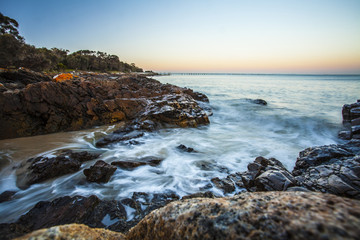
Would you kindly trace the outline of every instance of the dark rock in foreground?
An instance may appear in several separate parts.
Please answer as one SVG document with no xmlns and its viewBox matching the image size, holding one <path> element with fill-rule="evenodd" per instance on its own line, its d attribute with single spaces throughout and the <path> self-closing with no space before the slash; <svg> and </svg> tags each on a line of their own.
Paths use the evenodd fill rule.
<svg viewBox="0 0 360 240">
<path fill-rule="evenodd" d="M 110 178 L 116 170 L 116 167 L 113 166 L 107 163 L 102 160 L 99 160 L 92 166 L 88 169 L 84 169 L 84 171 L 83 172 L 86 177 L 86 179 L 90 182 L 105 183 L 109 181 L 111 179 Z"/>
<path fill-rule="evenodd" d="M 24 77 L 21 70 L 11 72 L 11 76 L 5 72 L 0 73 L 0 82 L 2 86 L 0 93 L 0 139 L 28 136 L 51 133 L 62 131 L 78 130 L 95 126 L 114 123 L 119 121 L 139 119 L 141 121 L 151 120 L 162 125 L 166 124 L 184 127 L 195 127 L 202 124 L 208 124 L 209 120 L 205 111 L 198 105 L 197 101 L 208 102 L 208 98 L 202 94 L 194 92 L 190 89 L 182 88 L 168 84 L 162 84 L 158 81 L 141 76 L 133 75 L 88 74 L 84 73 L 69 80 L 61 82 L 53 82 L 48 76 L 28 71 Z"/>
<path fill-rule="evenodd" d="M 71 197 L 67 196 L 58 198 L 50 202 L 39 202 L 27 213 L 21 216 L 17 222 L 13 223 L 6 223 L 0 224 L 0 236 L 4 239 L 11 239 L 41 228 L 48 228 L 54 226 L 73 223 L 85 224 L 90 227 L 100 228 L 104 228 L 119 232 L 125 232 L 138 223 L 142 218 L 155 209 L 165 206 L 168 203 L 175 200 L 179 200 L 179 196 L 173 193 L 151 194 L 135 192 L 131 198 L 124 199 L 121 201 L 115 201 L 101 200 L 95 196 L 85 197 L 79 196 Z M 131 210 L 128 216 L 124 206 L 128 206 Z"/>
<path fill-rule="evenodd" d="M 237 186 L 251 192 L 262 191 L 317 191 L 351 198 L 360 199 L 360 140 L 353 140 L 348 143 L 340 145 L 332 145 L 310 148 L 306 149 L 300 153 L 292 174 L 284 167 L 280 161 L 272 158 L 268 159 L 261 157 L 256 158 L 254 162 L 248 165 L 248 171 L 233 173 L 222 179 L 216 178 L 212 179 L 214 186 L 222 190 L 224 194 L 233 192 Z"/>
<path fill-rule="evenodd" d="M 127 239 L 247 239 L 357 239 L 360 235 L 360 201 L 347 199 L 328 194 L 297 192 L 258 192 L 256 193 L 243 193 L 232 197 L 222 198 L 191 199 L 180 202 L 172 202 L 165 207 L 154 211 L 147 216 L 126 235 Z"/>
<path fill-rule="evenodd" d="M 86 152 L 74 152 L 70 150 L 66 150 L 59 155 L 55 157 L 38 157 L 29 159 L 19 167 L 16 171 L 17 176 L 16 183 L 19 188 L 24 189 L 28 187 L 33 184 L 41 182 L 52 178 L 79 171 L 80 167 L 83 162 L 95 159 L 100 155 L 98 154 Z"/>
<path fill-rule="evenodd" d="M 360 199 L 360 140 L 353 140 L 348 143 L 341 145 L 333 145 L 309 148 L 299 153 L 300 157 L 297 159 L 293 174 L 301 185 L 313 191 L 319 191 L 352 198 Z"/>
</svg>

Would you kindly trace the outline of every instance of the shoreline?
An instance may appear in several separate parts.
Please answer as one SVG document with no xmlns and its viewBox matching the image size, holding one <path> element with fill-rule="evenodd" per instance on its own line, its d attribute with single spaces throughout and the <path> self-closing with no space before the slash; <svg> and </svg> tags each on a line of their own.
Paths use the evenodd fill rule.
<svg viewBox="0 0 360 240">
<path fill-rule="evenodd" d="M 258 191 L 270 191 L 268 196 L 275 199 L 282 199 L 285 195 L 300 205 L 304 202 L 295 196 L 301 195 L 320 200 L 330 198 L 326 201 L 347 201 L 346 198 L 323 195 L 319 193 L 313 195 L 310 191 L 321 191 L 359 199 L 359 190 L 356 184 L 352 185 L 353 189 L 349 190 L 348 187 L 360 178 L 357 170 L 359 163 L 357 159 L 360 153 L 360 141 L 353 140 L 348 143 L 307 149 L 301 152 L 296 165 L 296 169 L 291 173 L 277 159 L 268 159 L 260 157 L 248 165 L 248 171 L 232 173 L 225 178 L 209 179 L 209 183 L 226 194 L 233 193 L 237 196 L 244 196 L 249 199 L 262 194 Z M 93 207 L 91 211 L 85 210 L 84 214 L 89 214 L 93 212 L 100 214 L 98 218 L 86 223 L 88 217 L 74 221 L 74 216 L 69 212 L 65 212 L 64 218 L 57 222 L 50 221 L 53 210 L 50 206 L 57 208 L 61 206 L 68 209 L 82 208 L 84 204 L 76 204 L 73 199 L 65 196 L 50 202 L 39 203 L 28 213 L 24 215 L 17 222 L 8 224 L 0 224 L 1 233 L 7 236 L 19 236 L 37 228 L 30 227 L 35 218 L 40 218 L 54 225 L 39 224 L 40 228 L 47 228 L 56 225 L 75 222 L 87 224 L 92 227 L 104 227 L 121 232 L 125 232 L 145 217 L 146 219 L 136 226 L 126 237 L 131 238 L 131 234 L 143 231 L 145 225 L 150 223 L 152 218 L 161 218 L 166 216 L 169 202 L 179 200 L 180 197 L 171 193 L 155 195 L 151 193 L 133 193 L 133 196 L 118 202 L 112 201 L 97 200 L 97 197 L 75 197 Z M 180 98 L 174 98 L 171 94 L 163 98 L 154 98 L 162 101 L 162 104 L 153 106 L 146 105 L 151 114 L 144 118 L 128 119 L 127 124 L 97 142 L 100 146 L 121 142 L 136 141 L 137 137 L 147 132 L 164 127 L 168 124 L 182 127 L 197 126 L 192 117 L 198 117 L 201 124 L 205 115 L 188 115 L 185 122 L 180 118 L 181 114 L 169 118 L 169 109 L 174 108 L 174 105 L 168 105 L 169 101 L 176 100 L 182 108 L 175 109 L 180 111 L 187 108 L 196 109 L 195 102 L 189 104 L 182 104 Z M 65 152 L 53 157 L 45 156 L 27 161 L 31 167 L 23 166 L 25 171 L 30 175 L 38 164 L 60 163 L 69 158 L 76 167 L 83 162 L 94 158 L 83 152 Z M 192 202 L 189 207 L 197 206 L 197 201 L 207 201 L 213 209 L 213 203 L 226 201 L 232 197 L 220 198 L 211 193 L 204 191 L 183 198 L 196 198 L 200 200 L 182 200 L 178 202 L 174 202 L 171 206 L 176 208 Z M 186 101 L 200 99 L 207 99 L 205 95 L 192 92 L 191 90 L 165 84 L 165 89 L 174 87 L 172 94 L 178 95 L 191 93 L 191 98 L 185 96 Z M 120 212 L 113 216 L 109 215 L 115 205 L 124 210 L 131 208 L 135 215 L 128 221 L 127 213 Z M 98 168 L 102 176 L 95 176 L 96 181 L 101 180 L 103 175 L 107 175 L 114 169 L 114 165 L 106 164 Z M 162 159 L 137 159 L 138 164 L 156 164 Z M 186 146 L 179 147 L 183 154 L 191 153 L 197 150 Z M 239 193 L 235 191 L 235 186 L 248 189 L 248 193 Z M 203 211 L 194 214 L 201 218 L 206 217 L 207 206 Z M 8 193 L 0 197 L 7 197 L 9 202 L 15 193 Z M 340 229 L 349 229 L 341 222 L 337 224 Z M 122 163 L 118 163 L 117 167 L 123 168 L 129 166 Z M 356 213 L 354 221 L 359 221 L 356 208 L 352 210 Z M 56 177 L 50 169 L 48 177 L 52 178 Z M 234 211 L 233 207 L 225 207 L 226 211 Z M 89 172 L 97 167 L 98 161 L 95 165 L 91 166 Z M 250 216 L 261 216 L 256 211 Z M 350 210 L 339 207 L 341 211 L 345 212 Z M 351 200 L 354 205 L 360 202 L 356 200 Z M 338 165 L 342 168 L 342 172 L 337 171 Z M 287 203 L 279 201 L 280 207 Z M 331 179 L 328 185 L 324 184 L 324 178 L 326 182 Z M 344 177 L 334 178 L 345 174 L 347 181 Z M 321 223 L 327 230 L 327 223 Z M 198 230 L 197 234 L 207 234 Z M 316 229 L 313 234 L 321 234 Z M 146 205 L 146 211 L 140 210 Z M 352 231 L 358 231 L 358 229 L 351 229 L 348 233 Z M 312 175 L 313 171 L 321 173 Z M 351 220 L 349 216 L 344 222 Z M 318 185 L 326 188 L 319 189 Z M 160 210 L 152 211 L 163 206 Z M 140 81 L 135 78 L 131 81 Z M 330 167 L 335 168 L 329 172 Z M 310 206 L 315 208 L 310 201 Z M 317 174 L 323 177 L 317 178 Z M 284 195 L 279 193 L 286 191 Z M 270 225 L 274 221 L 270 219 Z M 156 234 L 162 234 L 159 230 Z M 144 235 L 150 238 L 151 235 Z M 229 230 L 234 229 L 229 226 Z M 107 206 L 104 210 L 103 206 Z"/>
</svg>

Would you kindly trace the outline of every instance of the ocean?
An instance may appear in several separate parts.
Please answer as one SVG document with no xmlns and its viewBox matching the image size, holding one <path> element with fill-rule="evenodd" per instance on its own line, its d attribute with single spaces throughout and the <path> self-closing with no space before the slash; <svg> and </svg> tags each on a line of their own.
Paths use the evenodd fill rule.
<svg viewBox="0 0 360 240">
<path fill-rule="evenodd" d="M 96 139 L 110 131 L 115 126 L 104 126 L 88 130 L 6 140 L 0 140 L 0 193 L 7 190 L 17 190 L 14 200 L 0 204 L 0 222 L 12 222 L 30 209 L 39 201 L 53 200 L 58 197 L 79 195 L 88 196 L 94 194 L 103 199 L 114 199 L 118 200 L 131 196 L 133 192 L 159 193 L 164 192 L 174 192 L 181 196 L 201 191 L 209 190 L 219 195 L 224 195 L 221 191 L 208 185 L 212 177 L 226 177 L 228 174 L 246 170 L 248 164 L 258 156 L 273 157 L 279 160 L 291 171 L 298 155 L 303 149 L 314 146 L 341 143 L 337 136 L 338 131 L 342 129 L 341 111 L 343 104 L 356 102 L 360 97 L 360 76 L 341 75 L 288 75 L 224 74 L 174 74 L 166 76 L 153 77 L 161 82 L 190 88 L 203 93 L 209 97 L 210 103 L 207 107 L 211 107 L 213 113 L 210 117 L 210 125 L 196 128 L 169 128 L 146 134 L 137 140 L 142 144 L 132 145 L 116 144 L 107 148 L 96 149 L 94 145 Z M 102 184 L 86 182 L 82 170 L 94 164 L 96 160 L 84 163 L 79 172 L 67 175 L 32 186 L 24 191 L 17 188 L 14 166 L 22 161 L 38 155 L 51 155 L 58 149 L 70 149 L 102 152 L 100 159 L 110 163 L 116 160 L 153 156 L 165 159 L 158 167 L 142 166 L 131 171 L 118 168 L 108 183 Z M 190 153 L 180 151 L 176 148 L 181 144 L 193 148 L 197 151 Z M 254 104 L 253 99 L 264 99 L 268 105 Z"/>
</svg>

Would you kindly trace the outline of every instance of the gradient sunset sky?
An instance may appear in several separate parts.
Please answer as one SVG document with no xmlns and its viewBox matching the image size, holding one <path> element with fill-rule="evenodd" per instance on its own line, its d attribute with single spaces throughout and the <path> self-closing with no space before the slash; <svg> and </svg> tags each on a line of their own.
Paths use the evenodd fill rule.
<svg viewBox="0 0 360 240">
<path fill-rule="evenodd" d="M 165 72 L 221 72 L 244 73 L 291 73 L 360 74 L 360 0 L 200 0 L 63 0 L 59 1 L 47 0 L 0 0 L 0 12 L 19 21 L 21 35 L 25 37 L 26 42 L 37 47 L 57 47 L 74 51 L 82 49 L 97 50 L 118 55 L 121 61 L 132 62 L 146 70 Z"/>
</svg>

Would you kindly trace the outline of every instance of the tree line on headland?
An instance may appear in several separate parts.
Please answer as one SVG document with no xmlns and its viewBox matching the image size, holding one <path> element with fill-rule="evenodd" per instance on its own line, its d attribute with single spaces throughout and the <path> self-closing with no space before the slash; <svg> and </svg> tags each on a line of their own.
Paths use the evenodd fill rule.
<svg viewBox="0 0 360 240">
<path fill-rule="evenodd" d="M 27 44 L 24 39 L 18 32 L 18 27 L 19 25 L 17 21 L 0 13 L 0 67 L 8 68 L 15 67 L 23 67 L 38 71 L 61 71 L 67 69 L 72 69 L 90 71 L 99 71 L 103 72 L 108 71 L 133 72 L 143 72 L 143 69 L 138 67 L 133 63 L 129 64 L 119 60 L 118 56 L 108 54 L 104 52 L 85 50 L 80 50 L 69 54 L 69 50 L 54 48 L 48 49 L 44 47 L 42 48 L 36 48 L 35 46 Z"/>
</svg>

